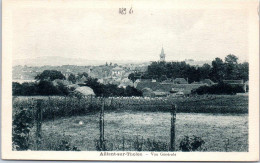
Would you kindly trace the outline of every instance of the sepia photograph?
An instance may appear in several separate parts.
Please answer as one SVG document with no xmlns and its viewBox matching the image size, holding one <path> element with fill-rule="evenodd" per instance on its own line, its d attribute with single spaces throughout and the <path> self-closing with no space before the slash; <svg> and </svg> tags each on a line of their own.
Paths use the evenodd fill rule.
<svg viewBox="0 0 260 163">
<path fill-rule="evenodd" d="M 165 0 L 161 1 L 111 0 L 107 1 L 81 0 L 74 1 L 70 0 L 37 1 L 27 0 L 3 0 L 3 10 L 2 97 L 2 159 L 60 160 L 100 160 L 145 161 L 259 161 L 259 30 L 258 1 L 222 0 L 218 1 L 214 0 L 175 1 Z"/>
</svg>

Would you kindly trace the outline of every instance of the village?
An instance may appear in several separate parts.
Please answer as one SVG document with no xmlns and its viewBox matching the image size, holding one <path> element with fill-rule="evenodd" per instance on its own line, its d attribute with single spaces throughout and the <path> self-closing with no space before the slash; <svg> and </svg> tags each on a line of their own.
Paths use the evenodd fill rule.
<svg viewBox="0 0 260 163">
<path fill-rule="evenodd" d="M 224 76 L 218 76 L 219 72 L 214 75 L 215 61 L 222 61 L 218 58 L 212 61 L 213 67 L 206 64 L 191 66 L 183 62 L 166 62 L 163 47 L 158 60 L 151 63 L 121 65 L 116 63 L 108 63 L 98 66 L 75 66 L 71 65 L 34 67 L 26 66 L 17 66 L 13 68 L 13 105 L 15 113 L 15 123 L 21 119 L 23 112 L 19 112 L 19 108 L 29 108 L 36 109 L 37 114 L 43 114 L 37 120 L 35 136 L 25 139 L 31 143 L 20 144 L 20 131 L 15 127 L 14 137 L 19 138 L 14 140 L 12 144 L 19 144 L 13 150 L 22 150 L 26 149 L 39 150 L 45 149 L 59 151 L 67 150 L 76 151 L 178 151 L 238 151 L 236 150 L 247 151 L 248 145 L 247 140 L 247 128 L 248 96 L 249 85 L 246 76 L 241 75 L 237 81 L 235 76 L 229 80 Z M 222 121 L 226 124 L 239 117 L 235 136 L 226 133 L 227 128 L 223 128 Z M 225 58 L 226 72 L 229 66 L 233 64 L 240 68 L 247 63 L 228 63 L 229 59 L 237 58 L 233 55 L 229 55 Z M 168 72 L 176 75 L 168 75 L 165 67 L 176 66 L 176 70 L 171 68 Z M 240 143 L 232 141 L 230 146 L 225 145 L 228 140 L 237 140 L 238 136 Z M 186 77 L 180 77 L 179 71 L 186 73 Z M 41 132 L 47 135 L 41 137 Z M 211 75 L 205 73 L 210 70 Z M 194 149 L 188 149 L 194 145 Z M 33 140 L 44 140 L 39 142 Z M 184 144 L 188 138 L 188 143 Z M 45 125 L 40 126 L 41 122 Z M 207 145 L 206 143 L 215 145 Z"/>
<path fill-rule="evenodd" d="M 117 85 L 118 88 L 124 88 L 124 89 L 128 86 L 133 87 L 142 92 L 143 97 L 156 97 L 179 96 L 188 96 L 195 90 L 200 87 L 205 86 L 211 86 L 217 84 L 210 79 L 204 79 L 200 81 L 195 81 L 190 83 L 188 78 L 180 78 L 172 76 L 170 79 L 166 77 L 162 80 L 159 81 L 155 79 L 151 78 L 142 78 L 142 74 L 144 74 L 147 69 L 149 62 L 141 64 L 129 64 L 119 65 L 116 63 L 105 63 L 104 65 L 96 66 L 76 66 L 72 65 L 54 66 L 31 67 L 29 66 L 15 66 L 13 69 L 13 82 L 21 83 L 28 82 L 35 82 L 35 76 L 36 76 L 45 70 L 49 70 L 54 69 L 61 72 L 65 77 L 65 79 L 56 79 L 52 81 L 54 86 L 57 86 L 60 82 L 64 85 L 69 88 L 75 88 L 75 91 L 79 90 L 86 96 L 91 95 L 95 95 L 94 91 L 90 88 L 86 86 L 79 88 L 77 87 L 83 86 L 88 77 L 94 78 L 98 79 L 98 82 L 105 85 L 110 84 Z M 233 85 L 243 87 L 244 92 L 248 92 L 248 81 L 238 80 L 223 80 L 224 83 Z M 165 62 L 166 55 L 165 55 L 163 47 L 159 56 L 160 57 L 158 62 Z M 139 76 L 134 76 L 133 79 L 129 76 L 139 74 Z M 187 62 L 191 62 L 190 60 L 186 60 Z"/>
</svg>

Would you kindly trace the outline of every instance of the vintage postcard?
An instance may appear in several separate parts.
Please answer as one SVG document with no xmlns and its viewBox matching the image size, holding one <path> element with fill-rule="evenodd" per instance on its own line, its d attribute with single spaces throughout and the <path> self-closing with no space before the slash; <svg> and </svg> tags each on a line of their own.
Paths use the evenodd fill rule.
<svg viewBox="0 0 260 163">
<path fill-rule="evenodd" d="M 2 159 L 35 160 L 101 160 L 140 161 L 259 161 L 259 5 L 257 0 L 148 0 L 4 0 L 3 4 L 2 99 Z"/>
</svg>

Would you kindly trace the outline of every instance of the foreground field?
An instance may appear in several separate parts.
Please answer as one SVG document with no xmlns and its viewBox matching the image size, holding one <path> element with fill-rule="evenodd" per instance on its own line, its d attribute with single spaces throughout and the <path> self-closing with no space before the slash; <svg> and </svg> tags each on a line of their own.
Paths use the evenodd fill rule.
<svg viewBox="0 0 260 163">
<path fill-rule="evenodd" d="M 213 96 L 206 95 L 204 96 L 182 97 L 156 98 L 130 97 L 119 98 L 121 97 L 105 98 L 103 99 L 94 97 L 77 98 L 56 96 L 52 97 L 43 96 L 21 97 L 13 97 L 13 115 L 23 108 L 27 108 L 28 112 L 32 111 L 34 116 L 37 108 L 42 110 L 43 125 L 42 126 L 42 138 L 39 150 L 70 150 L 73 148 L 85 151 L 98 149 L 99 129 L 99 113 L 104 99 L 105 120 L 105 141 L 107 150 L 139 150 L 146 151 L 151 149 L 144 146 L 140 149 L 138 145 L 149 144 L 155 142 L 153 146 L 158 146 L 154 150 L 160 150 L 167 151 L 169 146 L 170 138 L 170 111 L 173 105 L 177 105 L 176 134 L 176 149 L 180 150 L 179 146 L 182 139 L 186 136 L 190 137 L 194 135 L 201 138 L 206 143 L 198 150 L 203 151 L 248 151 L 248 96 L 229 95 Z M 35 124 L 30 137 L 30 149 L 35 150 Z"/>
<path fill-rule="evenodd" d="M 182 113 L 178 113 L 176 119 L 176 149 L 179 149 L 180 140 L 185 136 L 190 136 L 194 135 L 202 138 L 205 142 L 200 151 L 248 151 L 248 114 L 231 115 L 215 114 Z M 134 150 L 133 144 L 138 138 L 140 143 L 142 138 L 161 142 L 168 144 L 170 140 L 170 113 L 164 112 L 141 112 L 126 111 L 124 112 L 105 112 L 105 137 L 108 150 Z M 78 116 L 67 118 L 63 118 L 53 121 L 44 122 L 42 127 L 43 133 L 43 142 L 46 146 L 46 150 L 49 150 L 47 146 L 52 146 L 50 145 L 61 138 L 60 135 L 69 138 L 70 144 L 77 147 L 81 150 L 86 151 L 96 150 L 95 140 L 99 139 L 99 117 L 97 113 L 84 116 Z M 124 148 L 123 145 L 123 140 L 124 142 Z"/>
<path fill-rule="evenodd" d="M 148 111 L 164 111 L 168 112 L 171 108 L 171 105 L 176 104 L 178 108 L 176 112 L 191 113 L 232 113 L 241 114 L 248 113 L 248 96 L 226 95 L 208 95 L 204 96 L 182 97 L 156 98 L 130 97 L 121 97 L 105 98 L 105 110 L 112 110 L 123 111 L 127 110 Z M 67 116 L 83 115 L 87 112 L 94 111 L 99 111 L 102 102 L 101 98 L 91 97 L 80 98 L 82 99 L 68 97 L 56 96 L 53 97 L 49 96 L 19 96 L 13 98 L 13 110 L 14 112 L 21 107 L 30 108 L 35 108 L 37 99 L 42 99 L 43 101 L 42 107 L 44 110 L 44 116 L 46 119 L 50 119 Z"/>
</svg>

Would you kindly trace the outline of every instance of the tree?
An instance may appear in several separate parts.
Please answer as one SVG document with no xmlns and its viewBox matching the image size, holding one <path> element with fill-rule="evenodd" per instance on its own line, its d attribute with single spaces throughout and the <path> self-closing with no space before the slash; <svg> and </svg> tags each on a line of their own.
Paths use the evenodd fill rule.
<svg viewBox="0 0 260 163">
<path fill-rule="evenodd" d="M 162 81 L 160 82 L 167 80 L 168 79 L 166 75 L 162 75 L 159 79 L 159 81 Z"/>
<path fill-rule="evenodd" d="M 119 65 L 116 63 L 115 62 L 114 67 L 117 67 Z"/>
<path fill-rule="evenodd" d="M 226 56 L 225 59 L 225 63 L 232 64 L 237 64 L 238 58 L 239 57 L 234 56 L 236 55 L 230 54 Z"/>
<path fill-rule="evenodd" d="M 104 85 L 98 82 L 98 79 L 94 78 L 88 77 L 86 81 L 85 80 L 85 85 L 88 86 L 93 89 L 94 93 L 98 96 L 102 96 L 100 95 L 104 94 Z"/>
<path fill-rule="evenodd" d="M 20 96 L 18 95 L 28 96 L 37 95 L 38 93 L 37 84 L 33 82 L 27 82 L 20 84 L 16 82 L 13 82 L 12 85 L 12 93 L 13 95 L 17 95 Z"/>
<path fill-rule="evenodd" d="M 229 55 L 225 57 L 225 58 L 226 74 L 225 79 L 229 79 L 236 80 L 238 79 L 239 72 L 238 71 L 238 62 L 237 64 L 238 59 L 235 55 L 231 54 L 229 54 Z"/>
<path fill-rule="evenodd" d="M 52 82 L 44 80 L 41 80 L 38 85 L 39 94 L 42 95 L 57 95 L 61 94 L 59 90 L 52 84 Z"/>
<path fill-rule="evenodd" d="M 132 72 L 130 75 L 129 73 L 128 79 L 129 79 L 134 83 L 136 79 L 135 76 L 134 72 L 133 74 Z"/>
<path fill-rule="evenodd" d="M 74 74 L 70 74 L 68 78 L 68 81 L 71 81 L 74 85 L 76 82 L 76 76 Z"/>
<path fill-rule="evenodd" d="M 57 93 L 61 95 L 65 95 L 65 96 L 69 95 L 69 88 L 67 88 L 64 84 L 60 83 L 58 83 L 57 90 L 58 88 L 58 92 Z"/>
<path fill-rule="evenodd" d="M 64 75 L 59 71 L 55 70 L 45 70 L 40 74 L 39 74 L 34 78 L 37 80 L 48 80 L 52 81 L 56 79 L 62 79 L 60 80 L 66 79 Z"/>
<path fill-rule="evenodd" d="M 203 66 L 198 68 L 199 73 L 200 75 L 200 79 L 206 79 L 210 78 L 211 66 L 208 64 L 204 64 Z"/>
<path fill-rule="evenodd" d="M 223 59 L 218 58 L 214 58 L 216 59 L 212 61 L 212 68 L 211 73 L 210 75 L 212 80 L 216 82 L 219 82 L 223 80 L 225 75 L 225 66 L 222 60 Z"/>
<path fill-rule="evenodd" d="M 33 95 L 37 95 L 38 93 L 37 84 L 32 82 L 24 82 L 26 83 L 22 83 L 22 92 L 21 90 L 22 95 L 24 95 L 28 96 L 29 94 L 29 96 Z"/>
<path fill-rule="evenodd" d="M 81 73 L 78 73 L 78 74 L 76 79 L 79 80 L 84 76 L 86 77 L 84 78 L 88 78 L 89 75 L 85 72 Z"/>
<path fill-rule="evenodd" d="M 129 86 L 127 86 L 125 90 L 125 95 L 128 96 L 142 96 L 142 91 L 139 90 L 133 87 Z"/>
<path fill-rule="evenodd" d="M 21 84 L 16 82 L 12 82 L 12 95 L 21 95 L 22 89 L 22 85 Z"/>
<path fill-rule="evenodd" d="M 241 64 L 238 64 L 237 68 L 238 66 L 238 77 L 239 79 L 243 79 L 244 81 L 248 81 L 249 77 L 249 63 L 247 62 L 245 62 Z"/>
</svg>

